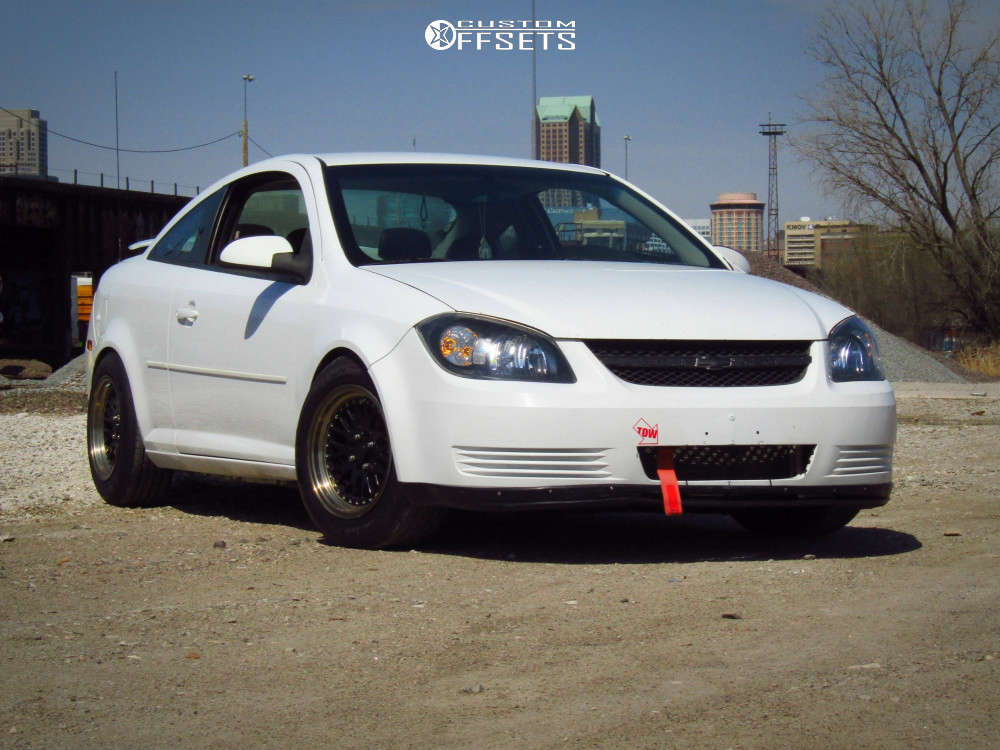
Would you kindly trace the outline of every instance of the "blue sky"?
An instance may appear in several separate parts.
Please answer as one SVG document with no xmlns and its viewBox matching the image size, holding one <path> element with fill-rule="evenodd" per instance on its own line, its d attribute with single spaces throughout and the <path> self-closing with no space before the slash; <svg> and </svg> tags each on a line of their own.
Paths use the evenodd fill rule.
<svg viewBox="0 0 1000 750">
<path fill-rule="evenodd" d="M 118 70 L 121 147 L 158 148 L 198 144 L 241 129 L 243 73 L 256 76 L 247 93 L 251 137 L 273 154 L 308 151 L 410 150 L 413 137 L 419 150 L 528 156 L 530 132 L 530 53 L 459 50 L 436 52 L 425 44 L 424 27 L 435 19 L 530 19 L 530 0 L 511 2 L 373 0 L 369 2 L 162 0 L 37 0 L 7 4 L 0 67 L 7 73 L 0 89 L 0 106 L 38 109 L 53 130 L 94 142 L 114 145 L 113 73 Z M 792 126 L 802 108 L 797 98 L 816 84 L 822 72 L 803 50 L 824 1 L 819 0 L 585 1 L 536 0 L 538 19 L 576 20 L 576 51 L 537 53 L 538 95 L 594 94 L 603 127 L 603 167 L 620 174 L 624 171 L 624 134 L 631 134 L 629 178 L 686 217 L 708 217 L 708 204 L 722 191 L 749 190 L 767 197 L 767 140 L 756 132 L 769 113 Z M 140 180 L 204 186 L 241 165 L 238 137 L 201 150 L 169 155 L 121 154 L 121 174 Z M 779 153 L 781 221 L 843 213 L 786 146 Z M 115 174 L 115 155 L 49 135 L 50 170 L 64 180 L 68 171 Z M 251 143 L 251 161 L 265 155 Z"/>
</svg>

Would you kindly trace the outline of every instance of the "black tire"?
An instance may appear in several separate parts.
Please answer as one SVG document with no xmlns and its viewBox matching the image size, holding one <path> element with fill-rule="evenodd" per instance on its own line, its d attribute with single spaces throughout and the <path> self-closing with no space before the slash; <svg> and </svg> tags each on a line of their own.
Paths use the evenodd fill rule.
<svg viewBox="0 0 1000 750">
<path fill-rule="evenodd" d="M 814 537 L 829 534 L 846 526 L 859 512 L 857 508 L 843 507 L 819 507 L 796 509 L 755 509 L 735 512 L 731 515 L 746 529 L 755 533 L 772 536 L 791 536 Z"/>
<path fill-rule="evenodd" d="M 87 425 L 88 458 L 92 477 L 98 492 L 107 503 L 120 507 L 140 507 L 154 505 L 169 485 L 172 472 L 155 467 L 147 457 L 138 427 L 129 383 L 122 362 L 115 353 L 109 353 L 100 360 L 94 370 L 88 406 Z"/>
<path fill-rule="evenodd" d="M 387 427 L 376 390 L 362 367 L 352 360 L 343 357 L 326 366 L 316 378 L 303 406 L 296 435 L 296 464 L 300 494 L 308 514 L 330 543 L 343 546 L 377 549 L 413 545 L 438 527 L 441 516 L 439 509 L 416 506 L 408 500 L 396 477 Z"/>
</svg>

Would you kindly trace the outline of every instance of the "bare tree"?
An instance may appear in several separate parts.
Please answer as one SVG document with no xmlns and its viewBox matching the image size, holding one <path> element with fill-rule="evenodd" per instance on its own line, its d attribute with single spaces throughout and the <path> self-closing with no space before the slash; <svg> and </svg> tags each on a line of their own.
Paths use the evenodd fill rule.
<svg viewBox="0 0 1000 750">
<path fill-rule="evenodd" d="M 828 186 L 847 200 L 852 209 L 902 231 L 914 247 L 930 253 L 957 292 L 958 310 L 970 326 L 995 336 L 1000 334 L 1000 122 L 1000 35 L 995 28 L 972 27 L 970 6 L 963 0 L 952 0 L 932 10 L 918 0 L 882 0 L 832 8 L 821 20 L 808 52 L 826 68 L 826 75 L 814 93 L 806 97 L 806 134 L 793 141 L 797 151 L 816 167 Z"/>
</svg>

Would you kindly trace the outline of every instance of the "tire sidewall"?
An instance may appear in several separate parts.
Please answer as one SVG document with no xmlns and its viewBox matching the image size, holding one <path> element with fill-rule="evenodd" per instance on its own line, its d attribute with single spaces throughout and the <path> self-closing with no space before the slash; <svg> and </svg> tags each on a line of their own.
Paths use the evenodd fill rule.
<svg viewBox="0 0 1000 750">
<path fill-rule="evenodd" d="M 132 506 L 130 491 L 141 467 L 144 454 L 128 380 L 121 361 L 116 354 L 109 353 L 100 360 L 94 370 L 88 402 L 87 423 L 87 438 L 88 462 L 94 483 L 102 497 L 110 504 L 118 506 Z M 95 468 L 91 451 L 90 434 L 94 419 L 103 419 L 103 415 L 95 414 L 95 387 L 105 375 L 109 378 L 117 395 L 121 419 L 120 436 L 116 460 L 110 475 L 107 479 L 101 479 Z"/>
</svg>

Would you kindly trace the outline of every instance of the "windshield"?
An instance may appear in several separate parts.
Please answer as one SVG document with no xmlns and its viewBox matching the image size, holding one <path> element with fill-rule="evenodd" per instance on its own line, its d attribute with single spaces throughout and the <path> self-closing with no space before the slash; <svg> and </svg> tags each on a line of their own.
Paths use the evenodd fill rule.
<svg viewBox="0 0 1000 750">
<path fill-rule="evenodd" d="M 443 261 L 548 260 L 614 261 L 724 268 L 694 235 L 635 192 L 610 177 L 539 168 L 450 165 L 373 165 L 326 168 L 330 204 L 348 257 L 354 265 Z"/>
</svg>

